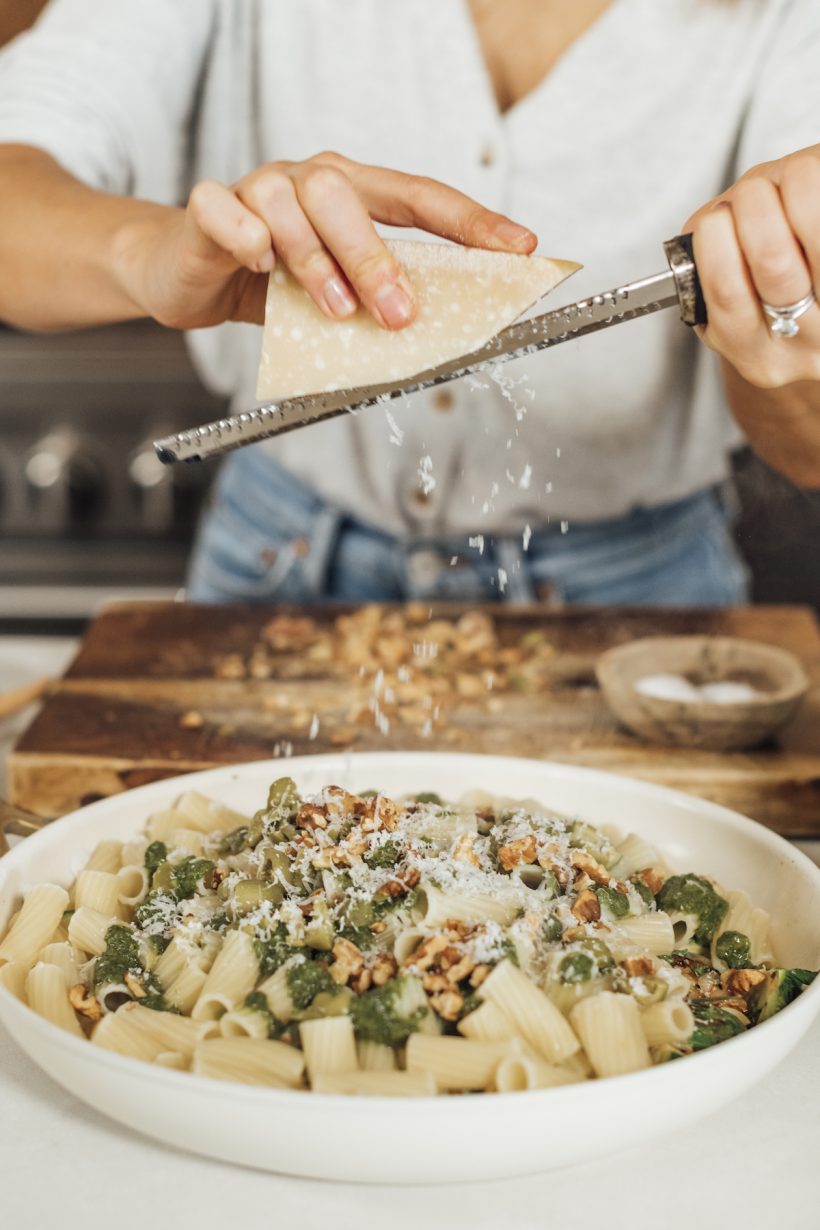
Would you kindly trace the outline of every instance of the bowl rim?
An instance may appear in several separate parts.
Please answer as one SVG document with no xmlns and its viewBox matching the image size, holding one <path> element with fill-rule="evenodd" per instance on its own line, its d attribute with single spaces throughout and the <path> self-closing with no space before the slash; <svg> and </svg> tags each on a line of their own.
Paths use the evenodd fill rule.
<svg viewBox="0 0 820 1230">
<path fill-rule="evenodd" d="M 802 851 L 762 824 L 709 800 L 622 774 L 559 762 L 469 753 L 382 752 L 327 753 L 230 764 L 151 782 L 122 793 L 131 796 L 161 796 L 166 789 L 207 786 L 208 779 L 251 771 L 280 773 L 284 765 L 296 771 L 315 768 L 317 761 L 333 761 L 345 767 L 398 761 L 407 765 L 434 760 L 468 768 L 491 761 L 498 766 L 534 766 L 553 776 L 595 780 L 616 790 L 634 791 L 647 798 L 666 799 L 710 817 L 733 831 L 751 833 L 775 854 L 786 855 L 820 890 L 820 868 Z M 439 1095 L 404 1098 L 326 1094 L 241 1084 L 162 1067 L 93 1046 L 87 1038 L 78 1039 L 44 1018 L 0 984 L 0 1000 L 5 1013 L 18 1014 L 21 1023 L 77 1057 L 126 1076 L 148 1078 L 169 1088 L 234 1099 L 241 1093 L 243 1100 L 282 1109 L 310 1093 L 310 1105 L 320 1111 L 350 1111 L 352 1106 L 406 1113 L 411 1106 L 418 1115 L 435 1106 L 439 1113 L 459 1115 L 463 1100 Z M 511 1099 L 548 1100 L 548 1105 L 560 1107 L 570 1098 L 578 1100 L 601 1096 L 601 1089 L 627 1094 L 648 1079 L 669 1084 L 680 1079 L 681 1064 L 668 1063 L 600 1080 L 587 1080 L 552 1088 L 496 1093 L 482 1102 L 490 1107 L 510 1107 Z M 800 1011 L 808 1023 L 820 1010 L 820 976 L 791 1003 L 767 1021 L 712 1047 L 685 1057 L 687 1064 L 698 1060 L 705 1075 L 707 1063 L 715 1064 L 724 1047 L 760 1046 L 762 1029 L 767 1038 L 786 1012 L 792 1021 Z M 50 824 L 15 847 L 0 860 L 0 891 L 6 878 L 6 869 L 15 866 L 21 850 L 26 852 L 54 840 L 54 832 L 63 832 L 62 824 L 74 825 L 92 813 L 115 807 L 122 794 L 115 794 L 86 805 L 60 818 L 60 828 L 53 831 Z M 9 1031 L 18 1047 L 17 1031 Z"/>
<path fill-rule="evenodd" d="M 808 693 L 811 682 L 800 657 L 785 648 L 742 637 L 695 635 L 659 636 L 638 638 L 605 650 L 596 661 L 595 675 L 602 690 L 606 695 L 613 686 L 626 689 L 642 703 L 656 706 L 658 710 L 674 708 L 679 711 L 699 712 L 705 720 L 722 716 L 737 720 L 739 713 L 753 714 L 755 710 L 775 706 L 784 707 L 795 704 Z M 795 677 L 792 683 L 743 701 L 719 702 L 701 698 L 690 700 L 653 696 L 638 691 L 633 680 L 626 680 L 618 668 L 641 650 L 657 644 L 675 642 L 681 645 L 729 644 L 761 650 L 787 664 Z"/>
</svg>

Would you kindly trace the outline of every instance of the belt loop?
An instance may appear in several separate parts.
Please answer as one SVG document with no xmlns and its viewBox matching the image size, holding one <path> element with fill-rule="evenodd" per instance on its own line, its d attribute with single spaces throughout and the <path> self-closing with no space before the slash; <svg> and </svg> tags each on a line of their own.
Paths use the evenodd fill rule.
<svg viewBox="0 0 820 1230">
<path fill-rule="evenodd" d="M 535 593 L 527 559 L 518 540 L 507 537 L 498 537 L 494 545 L 494 555 L 499 568 L 507 576 L 502 585 L 502 578 L 498 577 L 498 590 L 500 602 L 508 603 L 526 603 L 535 601 Z"/>
<path fill-rule="evenodd" d="M 344 514 L 333 505 L 323 504 L 311 524 L 309 548 L 302 564 L 302 572 L 306 589 L 315 597 L 321 596 L 325 591 L 329 575 L 338 545 Z"/>
</svg>

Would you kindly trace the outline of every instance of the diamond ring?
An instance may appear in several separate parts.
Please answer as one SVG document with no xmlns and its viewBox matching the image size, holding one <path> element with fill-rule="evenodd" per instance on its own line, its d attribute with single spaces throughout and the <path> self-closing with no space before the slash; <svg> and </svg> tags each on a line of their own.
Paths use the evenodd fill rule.
<svg viewBox="0 0 820 1230">
<path fill-rule="evenodd" d="M 779 337 L 795 337 L 800 331 L 798 321 L 812 306 L 817 299 L 813 289 L 807 296 L 795 303 L 780 308 L 761 301 L 762 308 L 769 322 L 769 327 L 772 334 Z"/>
</svg>

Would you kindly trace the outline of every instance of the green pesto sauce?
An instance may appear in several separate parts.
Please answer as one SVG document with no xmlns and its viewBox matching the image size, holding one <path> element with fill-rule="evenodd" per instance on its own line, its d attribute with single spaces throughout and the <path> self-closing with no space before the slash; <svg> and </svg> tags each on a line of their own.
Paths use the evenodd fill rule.
<svg viewBox="0 0 820 1230">
<path fill-rule="evenodd" d="M 305 1009 L 320 992 L 338 989 L 325 966 L 316 961 L 306 960 L 288 968 L 286 978 L 288 989 L 294 1008 L 297 1012 Z"/>
<path fill-rule="evenodd" d="M 269 976 L 282 966 L 291 957 L 302 950 L 291 946 L 288 940 L 288 934 L 284 924 L 278 923 L 272 931 L 267 939 L 254 939 L 254 947 L 260 966 L 260 976 L 264 978 Z"/>
<path fill-rule="evenodd" d="M 392 978 L 381 987 L 374 987 L 353 999 L 350 1006 L 350 1013 L 356 1035 L 360 1040 L 374 1042 L 395 1047 L 404 1044 L 412 1033 L 416 1032 L 427 1011 L 422 1005 L 407 1016 L 400 1016 L 395 1004 L 402 987 L 402 978 Z"/>
<path fill-rule="evenodd" d="M 142 974 L 142 966 L 140 961 L 138 944 L 135 936 L 126 926 L 114 924 L 105 933 L 105 949 L 97 958 L 94 969 L 93 982 L 94 989 L 112 983 L 121 983 L 128 973 Z"/>
<path fill-rule="evenodd" d="M 666 911 L 674 911 L 695 916 L 699 921 L 693 937 L 698 944 L 708 946 L 728 910 L 728 902 L 718 894 L 709 881 L 693 873 L 671 876 L 662 886 L 656 898 L 659 909 Z"/>
<path fill-rule="evenodd" d="M 370 869 L 385 868 L 393 868 L 401 856 L 402 850 L 400 845 L 395 841 L 389 840 L 364 856 L 364 861 Z"/>
<path fill-rule="evenodd" d="M 178 900 L 185 900 L 195 895 L 199 885 L 214 871 L 214 863 L 207 859 L 190 856 L 174 866 L 175 891 Z"/>
<path fill-rule="evenodd" d="M 576 951 L 566 955 L 559 964 L 559 975 L 562 982 L 570 984 L 588 981 L 593 975 L 595 964 L 592 956 L 584 952 Z"/>
<path fill-rule="evenodd" d="M 154 934 L 146 937 L 146 942 L 153 952 L 159 957 L 165 952 L 171 941 L 171 937 L 158 934 Z"/>
<path fill-rule="evenodd" d="M 167 892 L 158 890 L 150 892 L 141 904 L 136 908 L 133 918 L 135 925 L 142 929 L 146 929 L 161 922 L 165 927 L 172 917 L 177 905 L 176 897 Z"/>
<path fill-rule="evenodd" d="M 748 968 L 751 963 L 751 943 L 749 937 L 742 933 L 730 930 L 722 933 L 717 940 L 715 948 L 716 956 L 728 966 L 733 969 Z"/>
<path fill-rule="evenodd" d="M 440 795 L 435 792 L 422 792 L 413 796 L 414 802 L 422 804 L 431 804 L 439 806 L 443 806 L 443 801 Z"/>
<path fill-rule="evenodd" d="M 551 914 L 544 922 L 542 929 L 542 935 L 544 940 L 549 943 L 557 942 L 561 937 L 563 933 L 563 925 L 555 914 Z"/>
<path fill-rule="evenodd" d="M 598 886 L 595 890 L 601 905 L 605 907 L 615 917 L 626 917 L 629 913 L 629 900 L 626 894 L 606 886 Z"/>
<path fill-rule="evenodd" d="M 257 1012 L 265 1018 L 267 1024 L 268 1038 L 277 1040 L 285 1030 L 286 1026 L 271 1012 L 266 998 L 262 992 L 254 991 L 247 996 L 244 1002 L 244 1007 L 253 1011 Z"/>
<path fill-rule="evenodd" d="M 145 991 L 145 996 L 136 1000 L 140 1005 L 150 1010 L 179 1013 L 179 1009 L 171 1008 L 166 1001 L 159 982 L 153 974 L 147 973 L 142 976 L 140 980 Z"/>
<path fill-rule="evenodd" d="M 166 844 L 161 841 L 154 841 L 148 845 L 145 852 L 144 863 L 150 881 L 151 880 L 160 864 L 166 860 L 168 852 Z"/>
</svg>

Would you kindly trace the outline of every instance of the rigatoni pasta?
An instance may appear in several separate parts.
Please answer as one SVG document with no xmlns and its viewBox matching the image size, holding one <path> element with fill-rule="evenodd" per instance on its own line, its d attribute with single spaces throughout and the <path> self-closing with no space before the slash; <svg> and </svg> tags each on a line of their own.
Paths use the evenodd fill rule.
<svg viewBox="0 0 820 1230">
<path fill-rule="evenodd" d="M 422 1096 L 539 1090 L 634 1072 L 703 1049 L 752 1027 L 795 998 L 814 976 L 811 971 L 779 969 L 773 964 L 767 915 L 746 896 L 696 872 L 673 874 L 651 843 L 563 816 L 531 800 L 498 799 L 474 791 L 470 800 L 452 805 L 430 795 L 394 800 L 378 793 L 356 796 L 334 785 L 304 800 L 290 778 L 273 783 L 266 805 L 250 818 L 190 790 L 173 806 L 148 818 L 145 834 L 128 842 L 99 842 L 70 891 L 48 884 L 30 890 L 0 943 L 0 986 L 61 1029 L 121 1056 L 207 1077 L 282 1090 L 306 1089 L 343 1096 Z"/>
</svg>

